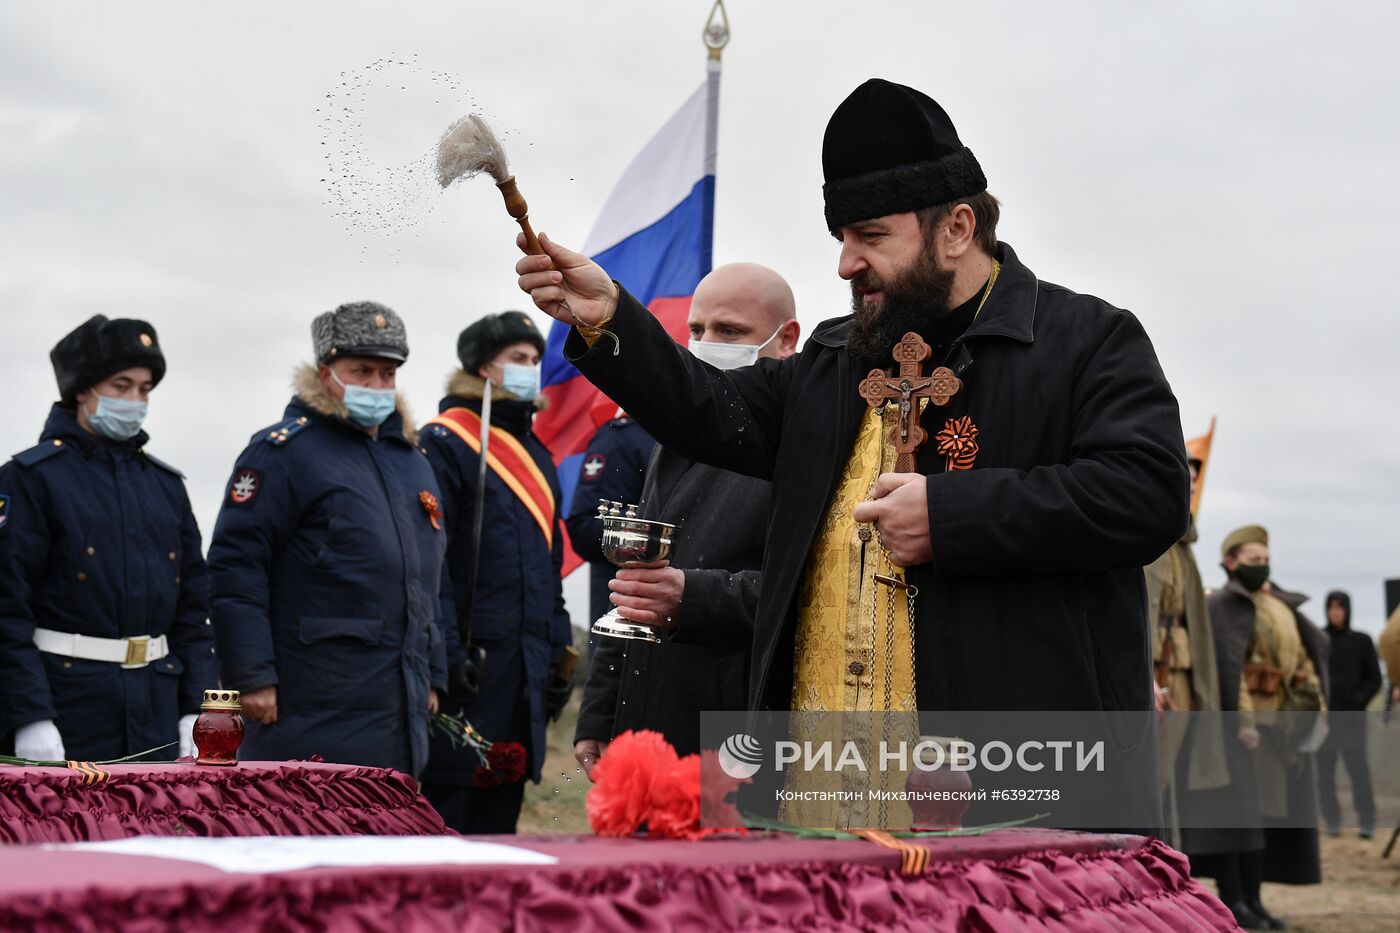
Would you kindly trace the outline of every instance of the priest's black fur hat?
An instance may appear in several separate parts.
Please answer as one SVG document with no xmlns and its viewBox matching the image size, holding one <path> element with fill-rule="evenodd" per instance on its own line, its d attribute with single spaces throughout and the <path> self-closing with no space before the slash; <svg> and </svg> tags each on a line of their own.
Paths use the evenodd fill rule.
<svg viewBox="0 0 1400 933">
<path fill-rule="evenodd" d="M 478 375 L 478 370 L 505 348 L 517 342 L 529 342 L 543 355 L 546 346 L 542 334 L 528 315 L 521 311 L 509 310 L 497 314 L 485 316 L 464 329 L 458 337 L 457 354 L 464 370 L 471 375 Z"/>
<path fill-rule="evenodd" d="M 111 319 L 99 314 L 92 317 L 60 340 L 51 350 L 50 357 L 63 403 L 72 404 L 78 395 L 110 376 L 130 367 L 143 366 L 151 370 L 153 383 L 158 384 L 165 374 L 166 364 L 155 330 L 148 322 L 135 319 Z"/>
<path fill-rule="evenodd" d="M 950 118 L 938 103 L 918 90 L 873 77 L 851 93 L 836 109 L 827 126 L 823 142 L 825 216 L 830 230 L 863 220 L 920 209 L 980 193 L 987 189 L 987 180 L 972 151 L 963 145 Z"/>
</svg>

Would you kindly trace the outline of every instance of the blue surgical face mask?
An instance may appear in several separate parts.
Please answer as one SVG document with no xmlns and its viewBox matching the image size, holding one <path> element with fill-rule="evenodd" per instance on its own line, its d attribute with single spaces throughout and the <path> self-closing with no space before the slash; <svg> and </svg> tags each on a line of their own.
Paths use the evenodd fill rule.
<svg viewBox="0 0 1400 933">
<path fill-rule="evenodd" d="M 397 405 L 396 390 L 392 388 L 378 389 L 344 384 L 332 368 L 331 373 L 333 378 L 344 390 L 343 401 L 347 409 L 349 422 L 362 429 L 369 429 L 378 427 L 393 413 Z"/>
<path fill-rule="evenodd" d="M 87 425 L 97 434 L 115 441 L 125 441 L 137 435 L 141 430 L 148 407 L 147 402 L 97 395 L 97 403 L 96 410 L 87 414 Z"/>
<path fill-rule="evenodd" d="M 501 388 L 522 401 L 533 401 L 540 392 L 540 367 L 510 363 L 502 364 L 503 374 Z"/>
</svg>

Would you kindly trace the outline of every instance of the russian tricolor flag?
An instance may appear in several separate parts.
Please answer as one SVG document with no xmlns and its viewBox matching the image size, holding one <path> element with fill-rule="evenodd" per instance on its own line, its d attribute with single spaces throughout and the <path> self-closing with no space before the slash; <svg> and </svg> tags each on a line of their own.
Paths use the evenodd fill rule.
<svg viewBox="0 0 1400 933">
<path fill-rule="evenodd" d="M 700 280 L 711 270 L 720 62 L 711 59 L 705 81 L 633 159 L 610 194 L 582 250 L 651 310 L 679 342 L 689 339 L 686 324 L 691 296 Z M 565 509 L 570 500 L 587 443 L 596 429 L 613 415 L 617 407 L 563 358 L 562 350 L 569 327 L 556 321 L 550 332 L 542 364 L 543 391 L 552 404 L 535 420 L 534 433 L 551 451 L 558 469 Z M 581 563 L 570 548 L 563 568 L 566 575 Z"/>
</svg>

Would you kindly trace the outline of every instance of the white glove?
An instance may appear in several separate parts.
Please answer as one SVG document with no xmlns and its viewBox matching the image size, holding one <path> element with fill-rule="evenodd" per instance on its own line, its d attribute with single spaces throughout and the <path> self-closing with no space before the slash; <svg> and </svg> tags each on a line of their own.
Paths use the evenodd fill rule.
<svg viewBox="0 0 1400 933">
<path fill-rule="evenodd" d="M 28 724 L 17 729 L 15 736 L 15 753 L 17 757 L 34 760 L 65 760 L 66 756 L 62 736 L 52 720 L 45 720 Z"/>
<path fill-rule="evenodd" d="M 181 717 L 178 724 L 179 746 L 179 757 L 197 757 L 198 753 L 193 738 L 193 729 L 198 718 L 198 714 L 189 714 Z"/>
</svg>

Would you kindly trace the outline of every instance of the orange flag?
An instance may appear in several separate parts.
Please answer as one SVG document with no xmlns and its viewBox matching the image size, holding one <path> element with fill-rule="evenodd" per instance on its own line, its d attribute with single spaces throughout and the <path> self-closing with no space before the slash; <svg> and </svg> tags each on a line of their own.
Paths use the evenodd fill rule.
<svg viewBox="0 0 1400 933">
<path fill-rule="evenodd" d="M 1193 517 L 1197 515 L 1206 477 L 1206 473 L 1217 419 L 1213 415 L 1208 432 L 1201 436 L 1187 440 L 1186 445 L 1189 460 L 1199 462 L 1197 479 L 1191 501 L 1191 513 Z"/>
</svg>

